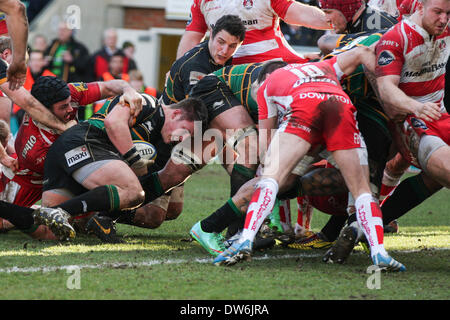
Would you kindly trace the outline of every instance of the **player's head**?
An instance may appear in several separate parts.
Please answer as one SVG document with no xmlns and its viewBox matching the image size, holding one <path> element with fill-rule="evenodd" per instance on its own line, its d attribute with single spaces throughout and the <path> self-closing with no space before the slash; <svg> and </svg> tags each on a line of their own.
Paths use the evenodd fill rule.
<svg viewBox="0 0 450 320">
<path fill-rule="evenodd" d="M 124 60 L 124 56 L 122 53 L 118 52 L 116 52 L 110 57 L 109 62 L 109 69 L 110 73 L 114 76 L 117 76 L 121 74 L 123 70 Z"/>
<path fill-rule="evenodd" d="M 194 136 L 194 122 L 201 122 L 202 130 L 206 128 L 208 120 L 208 114 L 207 109 L 203 102 L 196 98 L 187 98 L 177 103 L 164 107 L 165 116 L 166 120 L 161 131 L 162 136 L 165 143 L 170 143 L 174 144 L 180 142 L 189 136 Z"/>
<path fill-rule="evenodd" d="M 430 35 L 434 36 L 442 34 L 446 30 L 450 16 L 450 0 L 419 0 L 419 2 L 416 13 L 421 21 L 422 26 Z"/>
<path fill-rule="evenodd" d="M 244 39 L 246 29 L 241 19 L 235 15 L 225 15 L 218 20 L 212 29 L 211 34 L 211 38 L 208 45 L 209 51 L 211 56 L 217 64 L 224 65 L 232 56 L 240 46 Z"/>
<path fill-rule="evenodd" d="M 75 118 L 76 112 L 77 111 L 71 104 L 71 96 L 69 87 L 64 81 L 56 77 L 50 76 L 40 76 L 32 86 L 31 93 L 37 100 L 47 108 L 60 120 L 64 122 L 67 122 Z"/>
<path fill-rule="evenodd" d="M 5 149 L 8 142 L 11 137 L 11 134 L 9 126 L 7 122 L 1 119 L 0 120 L 0 142 L 3 146 Z"/>
<path fill-rule="evenodd" d="M 270 73 L 271 74 L 274 71 L 287 65 L 287 63 L 283 61 L 279 60 L 274 60 L 276 61 L 271 61 L 265 62 L 261 68 L 261 69 L 256 80 L 252 83 L 251 88 L 251 95 L 252 97 L 256 102 L 257 92 L 259 88 L 266 79 Z"/>
<path fill-rule="evenodd" d="M 347 30 L 347 25 L 352 22 L 353 19 L 358 10 L 365 4 L 365 0 L 319 0 L 319 4 L 320 8 L 324 11 L 327 17 L 328 22 L 332 24 L 334 29 L 336 33 L 343 33 Z"/>
</svg>

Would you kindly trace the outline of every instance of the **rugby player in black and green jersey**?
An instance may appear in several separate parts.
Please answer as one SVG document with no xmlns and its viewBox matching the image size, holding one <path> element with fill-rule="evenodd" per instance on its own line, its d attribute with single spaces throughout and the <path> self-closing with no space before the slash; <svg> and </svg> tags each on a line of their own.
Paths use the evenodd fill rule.
<svg viewBox="0 0 450 320">
<path fill-rule="evenodd" d="M 46 158 L 42 204 L 47 207 L 57 206 L 73 216 L 89 212 L 128 210 L 136 208 L 143 204 L 146 194 L 152 194 L 154 186 L 152 174 L 147 174 L 149 161 L 141 157 L 137 149 L 133 144 L 133 140 L 142 140 L 158 146 L 160 142 L 171 144 L 181 141 L 188 136 L 193 134 L 194 121 L 206 122 L 207 116 L 206 109 L 202 102 L 194 98 L 189 98 L 169 106 L 161 106 L 154 97 L 142 93 L 142 110 L 136 117 L 132 117 L 128 106 L 120 102 L 120 96 L 108 100 L 99 111 L 86 121 L 78 124 L 68 130 L 55 141 L 49 151 Z M 101 222 L 98 218 L 95 222 L 101 230 L 107 230 L 112 226 L 110 221 L 100 227 Z M 52 221 L 45 221 L 45 216 L 42 223 L 51 225 Z"/>
<path fill-rule="evenodd" d="M 234 15 L 224 15 L 212 27 L 210 39 L 201 43 L 186 53 L 174 62 L 168 74 L 164 91 L 161 99 L 163 104 L 168 105 L 178 102 L 188 96 L 191 89 L 201 78 L 231 63 L 232 56 L 240 46 L 244 38 L 246 29 L 240 18 Z M 172 190 L 170 198 L 166 195 L 158 199 L 147 207 L 147 214 L 148 222 L 145 226 L 153 228 L 157 227 L 167 218 L 176 218 L 181 212 L 183 205 L 183 184 Z M 212 106 L 208 106 L 209 127 L 216 128 L 223 132 L 224 137 L 227 129 L 245 128 L 252 125 L 252 119 L 245 113 L 240 110 L 220 108 L 212 110 Z M 203 161 L 203 153 L 199 155 L 191 154 L 190 150 L 184 150 L 182 157 L 185 164 L 175 163 L 171 160 L 167 165 L 175 167 L 174 171 L 180 173 L 181 181 L 185 180 L 192 172 L 201 168 L 208 160 Z M 197 161 L 186 159 L 188 158 L 197 158 Z M 204 147 L 210 145 L 205 142 Z M 180 182 L 174 182 L 176 186 Z M 178 181 L 176 177 L 173 181 Z"/>
</svg>

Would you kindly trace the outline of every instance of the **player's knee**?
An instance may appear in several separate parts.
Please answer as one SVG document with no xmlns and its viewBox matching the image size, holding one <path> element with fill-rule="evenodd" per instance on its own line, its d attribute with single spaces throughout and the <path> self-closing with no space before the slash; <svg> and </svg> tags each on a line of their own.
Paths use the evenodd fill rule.
<svg viewBox="0 0 450 320">
<path fill-rule="evenodd" d="M 145 193 L 140 185 L 134 185 L 134 184 L 124 188 L 120 188 L 119 191 L 119 198 L 121 199 L 121 203 L 123 203 L 124 204 L 120 207 L 123 209 L 130 209 L 135 208 L 139 206 L 144 202 L 145 198 Z M 120 196 L 121 192 L 123 195 L 123 197 Z"/>
<path fill-rule="evenodd" d="M 162 208 L 150 204 L 146 206 L 137 210 L 135 214 L 134 221 L 135 225 L 141 227 L 153 229 L 157 228 L 165 221 L 166 217 L 166 211 Z"/>
<path fill-rule="evenodd" d="M 183 202 L 173 203 L 171 202 L 167 210 L 166 220 L 173 220 L 177 218 L 182 213 L 183 207 Z"/>
</svg>

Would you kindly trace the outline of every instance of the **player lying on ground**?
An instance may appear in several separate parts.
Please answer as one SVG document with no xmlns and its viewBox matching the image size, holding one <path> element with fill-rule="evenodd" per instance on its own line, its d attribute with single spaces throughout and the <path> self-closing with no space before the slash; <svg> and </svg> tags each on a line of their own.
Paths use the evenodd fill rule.
<svg viewBox="0 0 450 320">
<path fill-rule="evenodd" d="M 2 180 L 2 199 L 19 206 L 30 207 L 41 199 L 45 159 L 49 148 L 61 134 L 36 121 L 26 114 L 23 124 L 19 128 L 15 142 L 16 159 L 9 157 L 1 159 L 3 165 L 9 168 L 9 178 L 4 176 Z M 142 110 L 141 97 L 125 81 L 115 80 L 106 82 L 80 83 L 67 83 L 55 77 L 40 77 L 34 84 L 31 91 L 32 96 L 54 114 L 63 124 L 76 119 L 78 106 L 92 103 L 96 101 L 120 94 L 123 102 L 129 104 L 132 110 Z M 27 233 L 34 238 L 43 239 L 55 239 L 54 235 L 44 226 L 36 225 L 27 229 Z M 14 213 L 1 212 L 2 217 L 9 216 Z"/>
<path fill-rule="evenodd" d="M 129 107 L 120 102 L 120 96 L 107 101 L 99 111 L 86 121 L 76 125 L 55 141 L 48 152 L 44 172 L 44 189 L 42 200 L 44 206 L 57 206 L 68 212 L 66 218 L 88 212 L 103 211 L 127 210 L 136 208 L 143 204 L 148 190 L 153 188 L 152 175 L 147 174 L 148 161 L 142 158 L 133 143 L 133 139 L 156 144 L 161 140 L 166 144 L 176 144 L 194 133 L 194 121 L 205 122 L 207 112 L 201 101 L 191 98 L 169 106 L 161 106 L 154 97 L 142 94 L 142 111 L 135 117 L 131 116 Z M 92 228 L 102 228 L 95 216 L 91 224 Z M 49 224 L 52 222 L 43 216 L 42 224 Z M 142 176 L 140 181 L 138 176 Z"/>
</svg>

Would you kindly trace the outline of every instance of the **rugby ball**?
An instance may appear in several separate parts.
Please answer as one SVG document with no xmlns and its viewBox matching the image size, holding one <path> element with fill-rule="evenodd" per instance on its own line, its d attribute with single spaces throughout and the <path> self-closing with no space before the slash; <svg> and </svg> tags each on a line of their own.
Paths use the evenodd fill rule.
<svg viewBox="0 0 450 320">
<path fill-rule="evenodd" d="M 149 160 L 155 160 L 157 156 L 157 152 L 155 147 L 150 143 L 146 141 L 138 140 L 133 140 L 133 143 L 137 150 L 140 154 L 142 158 Z"/>
</svg>

